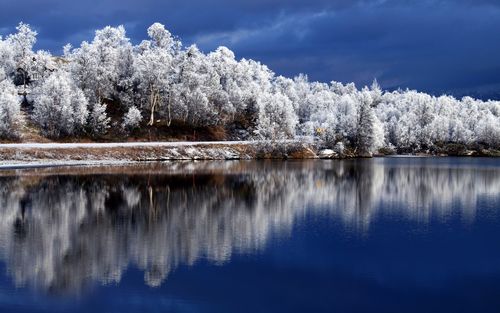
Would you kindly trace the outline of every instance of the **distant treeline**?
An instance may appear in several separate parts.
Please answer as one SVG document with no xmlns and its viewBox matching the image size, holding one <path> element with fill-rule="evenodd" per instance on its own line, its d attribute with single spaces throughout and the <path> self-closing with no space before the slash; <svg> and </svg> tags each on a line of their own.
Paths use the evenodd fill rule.
<svg viewBox="0 0 500 313">
<path fill-rule="evenodd" d="M 350 149 L 359 154 L 369 154 L 381 149 L 412 152 L 431 150 L 449 144 L 458 144 L 469 147 L 498 149 L 500 145 L 500 101 L 480 101 L 469 97 L 459 99 L 445 95 L 437 97 L 411 90 L 383 92 L 375 80 L 372 86 L 359 89 L 353 84 L 309 82 L 307 76 L 300 75 L 292 79 L 276 75 L 266 66 L 256 61 L 244 59 L 237 60 L 233 52 L 224 46 L 205 55 L 194 45 L 186 47 L 161 24 L 155 22 L 147 31 L 149 38 L 134 46 L 127 37 L 124 27 L 106 27 L 97 31 L 92 42 L 83 41 L 79 47 L 64 46 L 64 57 L 54 57 L 46 51 L 33 51 L 37 33 L 24 23 L 17 26 L 17 32 L 0 41 L 0 137 L 15 138 L 26 118 L 20 118 L 22 100 L 29 106 L 28 117 L 46 137 L 54 138 L 78 136 L 101 137 L 111 128 L 121 128 L 123 135 L 152 127 L 174 127 L 179 123 L 188 127 L 225 127 L 234 139 L 288 139 L 298 137 L 314 138 L 319 145 L 339 150 Z"/>
</svg>

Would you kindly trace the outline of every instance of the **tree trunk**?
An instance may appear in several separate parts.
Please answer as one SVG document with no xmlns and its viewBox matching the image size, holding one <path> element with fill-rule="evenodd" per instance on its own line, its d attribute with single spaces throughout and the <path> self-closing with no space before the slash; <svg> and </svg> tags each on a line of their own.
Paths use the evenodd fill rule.
<svg viewBox="0 0 500 313">
<path fill-rule="evenodd" d="M 151 87 L 151 98 L 150 103 L 151 111 L 150 120 L 148 124 L 150 126 L 152 126 L 154 123 L 154 114 L 157 103 L 158 97 L 158 93 L 153 89 L 155 88 Z"/>
<path fill-rule="evenodd" d="M 170 127 L 171 123 L 171 97 L 169 93 L 168 106 L 167 104 L 168 113 L 168 117 L 167 126 Z"/>
</svg>

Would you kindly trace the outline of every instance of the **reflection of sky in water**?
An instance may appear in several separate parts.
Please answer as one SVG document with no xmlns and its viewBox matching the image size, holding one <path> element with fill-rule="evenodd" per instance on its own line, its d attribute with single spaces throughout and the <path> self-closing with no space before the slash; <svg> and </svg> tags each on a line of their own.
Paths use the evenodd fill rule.
<svg viewBox="0 0 500 313">
<path fill-rule="evenodd" d="M 107 306 L 107 311 L 147 310 L 148 306 L 184 311 L 235 311 L 244 303 L 246 311 L 254 311 L 266 307 L 273 311 L 315 308 L 319 311 L 335 308 L 375 308 L 373 302 L 407 309 L 408 302 L 423 301 L 424 308 L 442 309 L 452 299 L 476 299 L 476 303 L 490 303 L 483 309 L 494 308 L 491 295 L 500 292 L 500 253 L 499 249 L 500 163 L 492 159 L 447 159 L 379 159 L 352 161 L 270 162 L 214 162 L 153 164 L 134 167 L 42 169 L 0 173 L 0 251 L 6 275 L 1 279 L 0 308 L 28 309 L 29 304 L 48 311 L 68 308 L 75 300 L 88 309 Z M 79 295 L 78 300 L 61 295 Z M 12 289 L 12 285 L 30 288 Z M 467 308 L 466 302 L 456 308 Z"/>
</svg>

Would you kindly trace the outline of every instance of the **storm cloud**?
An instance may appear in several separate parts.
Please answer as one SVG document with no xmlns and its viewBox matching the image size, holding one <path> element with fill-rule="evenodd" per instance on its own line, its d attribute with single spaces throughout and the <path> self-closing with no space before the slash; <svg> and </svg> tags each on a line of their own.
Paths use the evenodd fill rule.
<svg viewBox="0 0 500 313">
<path fill-rule="evenodd" d="M 242 1 L 220 0 L 213 1 L 193 0 L 96 1 L 30 0 L 20 1 L 0 0 L 0 34 L 5 35 L 13 31 L 19 21 L 31 24 L 40 34 L 36 48 L 49 50 L 58 55 L 66 43 L 77 45 L 83 40 L 91 40 L 96 29 L 109 25 L 124 25 L 132 41 L 136 43 L 145 38 L 147 26 L 157 21 L 162 23 L 186 44 L 196 43 L 205 53 L 223 44 L 236 52 L 237 58 L 251 58 L 263 62 L 279 75 L 292 76 L 302 73 L 308 74 L 311 80 L 353 82 L 360 86 L 368 84 L 376 77 L 384 88 L 412 88 L 436 94 L 449 93 L 456 95 L 495 96 L 500 88 L 500 5 L 499 1 L 445 0 L 404 1 L 386 0 L 331 1 L 323 0 L 246 0 Z"/>
</svg>

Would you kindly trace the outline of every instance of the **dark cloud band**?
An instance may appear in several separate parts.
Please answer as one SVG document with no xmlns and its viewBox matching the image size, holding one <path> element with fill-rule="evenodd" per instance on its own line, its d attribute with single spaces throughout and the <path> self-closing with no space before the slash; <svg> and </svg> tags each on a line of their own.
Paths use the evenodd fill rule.
<svg viewBox="0 0 500 313">
<path fill-rule="evenodd" d="M 78 45 L 80 41 L 92 39 L 94 29 L 109 25 L 124 24 L 134 43 L 146 37 L 145 30 L 153 22 L 160 21 L 187 43 L 197 42 L 203 50 L 210 50 L 219 45 L 226 45 L 235 51 L 238 57 L 254 58 L 266 63 L 277 73 L 289 76 L 304 72 L 312 79 L 324 81 L 336 80 L 346 82 L 353 81 L 360 85 L 368 83 L 376 76 L 385 88 L 409 87 L 436 93 L 447 92 L 457 94 L 471 93 L 488 95 L 500 87 L 500 43 L 497 39 L 500 28 L 500 2 L 488 0 L 473 1 L 469 0 L 398 1 L 390 0 L 328 1 L 270 0 L 164 1 L 150 0 L 138 1 L 126 0 L 119 2 L 109 0 L 80 2 L 56 0 L 41 1 L 33 0 L 19 1 L 5 0 L 0 5 L 0 32 L 4 35 L 12 30 L 19 21 L 30 23 L 40 32 L 37 48 L 48 49 L 55 53 L 60 53 L 63 45 L 68 42 Z"/>
</svg>

